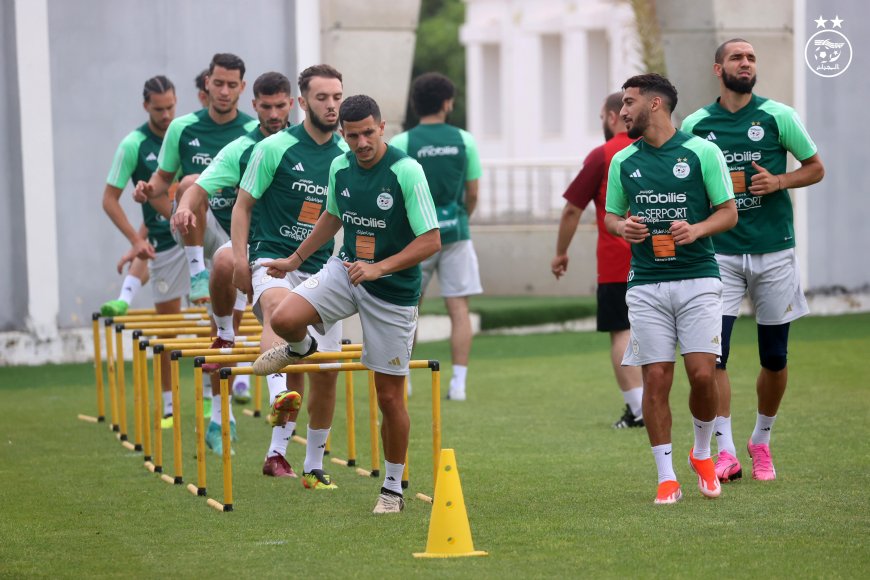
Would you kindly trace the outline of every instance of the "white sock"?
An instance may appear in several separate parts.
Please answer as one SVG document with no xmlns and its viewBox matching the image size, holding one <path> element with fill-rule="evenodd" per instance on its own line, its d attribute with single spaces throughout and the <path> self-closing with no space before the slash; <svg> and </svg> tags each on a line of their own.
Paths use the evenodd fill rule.
<svg viewBox="0 0 870 580">
<path fill-rule="evenodd" d="M 460 390 L 464 392 L 466 385 L 467 366 L 454 364 L 452 367 L 452 372 L 451 385 Z"/>
<path fill-rule="evenodd" d="M 211 421 L 221 425 L 222 417 L 222 398 L 219 396 L 213 396 L 211 419 Z M 232 409 L 232 405 L 230 404 L 228 412 L 230 422 L 234 422 L 235 420 Z M 230 403 L 231 403 L 231 398 L 230 396 Z"/>
<path fill-rule="evenodd" d="M 307 333 L 303 340 L 298 342 L 287 342 L 293 352 L 301 354 L 306 353 L 311 346 L 312 342 L 312 337 L 309 335 Z"/>
<path fill-rule="evenodd" d="M 693 458 L 701 460 L 711 458 L 710 444 L 715 423 L 715 419 L 708 421 L 701 421 L 693 416 L 694 431 L 695 437 L 694 436 Z"/>
<path fill-rule="evenodd" d="M 641 419 L 643 415 L 642 410 L 642 405 L 643 387 L 639 386 L 623 392 L 623 397 L 625 402 L 629 407 L 635 419 Z"/>
<path fill-rule="evenodd" d="M 203 400 L 212 400 L 213 396 L 212 389 L 210 381 L 205 380 L 203 386 Z"/>
<path fill-rule="evenodd" d="M 402 491 L 401 482 L 404 471 L 404 464 L 396 464 L 385 461 L 385 479 L 383 485 L 383 487 L 398 494 L 402 495 Z"/>
<path fill-rule="evenodd" d="M 124 280 L 121 291 L 117 300 L 123 301 L 129 305 L 142 286 L 141 280 L 135 276 L 127 275 Z"/>
<path fill-rule="evenodd" d="M 217 337 L 227 341 L 234 341 L 233 315 L 231 314 L 227 316 L 223 316 L 213 315 L 217 328 Z"/>
<path fill-rule="evenodd" d="M 678 481 L 673 469 L 672 456 L 672 443 L 651 447 L 655 460 L 658 473 L 658 483 L 660 484 L 665 481 Z"/>
<path fill-rule="evenodd" d="M 190 276 L 193 276 L 205 270 L 204 251 L 203 246 L 185 246 L 184 251 L 188 264 Z"/>
<path fill-rule="evenodd" d="M 286 378 L 286 374 L 280 373 L 274 373 L 266 377 L 269 394 L 269 405 L 271 406 L 278 394 L 279 394 L 287 389 Z"/>
<path fill-rule="evenodd" d="M 297 423 L 288 421 L 286 425 L 282 427 L 281 426 L 273 427 L 271 441 L 267 456 L 268 457 L 279 455 L 286 457 L 286 453 L 288 444 Z"/>
<path fill-rule="evenodd" d="M 308 426 L 307 433 L 307 437 L 306 454 L 303 469 L 304 472 L 309 473 L 314 469 L 323 469 L 323 459 L 327 440 L 330 432 L 330 428 L 322 429 L 313 429 Z"/>
<path fill-rule="evenodd" d="M 162 391 L 163 407 L 163 413 L 164 417 L 168 416 L 173 414 L 172 395 L 171 391 Z"/>
<path fill-rule="evenodd" d="M 235 380 L 234 387 L 235 391 L 245 391 L 249 389 L 251 383 L 251 379 L 250 375 L 236 375 Z M 240 367 L 245 366 L 252 366 L 253 362 L 239 362 L 235 365 Z"/>
<path fill-rule="evenodd" d="M 761 444 L 769 445 L 770 441 L 771 430 L 777 416 L 768 416 L 758 413 L 756 424 L 751 437 L 752 444 L 756 445 Z"/>
<path fill-rule="evenodd" d="M 717 444 L 717 448 L 719 452 L 725 451 L 736 457 L 736 449 L 733 441 L 731 416 L 726 417 L 716 416 L 714 427 Z"/>
</svg>

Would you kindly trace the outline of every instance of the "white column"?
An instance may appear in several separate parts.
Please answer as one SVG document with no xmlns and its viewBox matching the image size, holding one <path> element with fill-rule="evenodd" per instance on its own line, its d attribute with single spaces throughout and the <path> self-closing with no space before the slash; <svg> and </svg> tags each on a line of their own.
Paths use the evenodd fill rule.
<svg viewBox="0 0 870 580">
<path fill-rule="evenodd" d="M 794 0 L 793 5 L 793 48 L 794 52 L 793 69 L 793 101 L 794 107 L 799 116 L 806 122 L 806 74 L 807 70 L 804 58 L 804 54 L 806 39 L 806 0 Z M 808 214 L 809 206 L 805 189 L 792 189 L 792 197 L 794 209 L 794 220 L 796 247 L 796 255 L 800 271 L 801 285 L 805 291 L 808 287 L 810 266 L 809 257 L 810 238 L 812 234 L 808 221 Z"/>
<path fill-rule="evenodd" d="M 297 77 L 290 79 L 294 89 L 294 95 L 298 89 L 296 82 L 299 73 L 310 66 L 321 64 L 321 0 L 297 0 L 294 4 L 295 12 L 295 35 L 296 71 Z M 292 118 L 294 123 L 300 123 L 304 117 L 301 107 L 294 103 Z"/>
<path fill-rule="evenodd" d="M 53 148 L 52 93 L 50 68 L 47 0 L 15 0 L 16 45 L 20 115 L 23 189 L 25 229 L 25 243 L 27 259 L 28 307 L 27 320 L 28 329 L 40 340 L 50 339 L 58 335 L 57 319 L 59 311 L 59 284 Z"/>
</svg>

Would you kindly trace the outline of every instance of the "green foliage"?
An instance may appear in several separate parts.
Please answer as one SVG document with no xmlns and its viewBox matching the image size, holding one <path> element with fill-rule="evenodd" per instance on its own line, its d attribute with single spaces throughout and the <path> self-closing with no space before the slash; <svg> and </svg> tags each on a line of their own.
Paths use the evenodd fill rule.
<svg viewBox="0 0 870 580">
<path fill-rule="evenodd" d="M 411 498 L 403 515 L 376 517 L 371 514 L 381 480 L 359 477 L 350 469 L 327 463 L 339 489 L 333 492 L 306 492 L 297 480 L 270 480 L 259 473 L 271 433 L 263 420 L 247 417 L 235 406 L 240 438 L 233 461 L 235 512 L 218 514 L 180 486 L 168 485 L 142 467 L 142 454 L 125 451 L 106 427 L 77 421 L 76 413 L 95 413 L 93 368 L 90 364 L 0 369 L 0 577 L 154 577 L 159 571 L 177 577 L 267 577 L 279 569 L 325 577 L 396 578 L 677 577 L 735 577 L 826 578 L 859 577 L 870 565 L 866 541 L 870 520 L 867 497 L 868 417 L 870 410 L 863 359 L 870 350 L 870 314 L 797 320 L 791 328 L 789 384 L 771 442 L 778 475 L 776 482 L 754 482 L 744 447 L 755 420 L 757 357 L 754 322 L 743 318 L 736 324 L 729 368 L 733 390 L 733 426 L 745 480 L 724 486 L 721 499 L 702 499 L 686 462 L 693 430 L 687 407 L 688 386 L 680 363 L 672 393 L 674 465 L 686 497 L 676 506 L 654 506 L 655 468 L 643 430 L 614 431 L 609 424 L 621 414 L 622 400 L 613 381 L 606 333 L 582 333 L 476 338 L 469 373 L 468 402 L 442 401 L 443 446 L 455 449 L 475 547 L 491 553 L 485 558 L 421 561 L 410 555 L 425 548 L 430 507 Z M 429 372 L 413 371 L 410 492 L 432 493 Z M 185 481 L 194 482 L 191 367 L 181 368 Z M 365 376 L 356 373 L 356 433 L 360 465 L 368 467 L 369 449 Z M 418 344 L 414 357 L 442 360 L 442 394 L 450 377 L 448 343 Z M 334 456 L 342 457 L 345 446 L 344 392 L 341 382 L 331 446 Z M 221 499 L 220 459 L 208 454 L 208 495 Z M 172 435 L 164 433 L 164 466 L 172 474 Z M 288 452 L 294 467 L 301 467 L 304 449 L 292 442 Z M 302 411 L 298 430 L 304 436 L 306 413 Z"/>
<path fill-rule="evenodd" d="M 466 128 L 465 57 L 465 49 L 459 40 L 459 28 L 463 24 L 465 7 L 462 0 L 423 0 L 422 5 L 416 43 L 412 78 L 427 72 L 439 72 L 450 78 L 456 86 L 457 91 L 454 110 L 449 119 L 450 123 L 462 128 Z M 406 115 L 405 128 L 411 128 L 417 124 L 418 120 L 409 102 Z"/>
</svg>

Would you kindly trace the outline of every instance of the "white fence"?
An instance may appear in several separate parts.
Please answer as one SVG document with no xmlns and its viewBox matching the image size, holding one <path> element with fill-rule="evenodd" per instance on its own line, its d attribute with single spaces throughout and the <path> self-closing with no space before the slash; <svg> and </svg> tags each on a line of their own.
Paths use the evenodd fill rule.
<svg viewBox="0 0 870 580">
<path fill-rule="evenodd" d="M 479 201 L 471 223 L 479 225 L 527 224 L 558 223 L 564 203 L 563 194 L 580 169 L 581 163 L 576 159 L 522 160 L 482 160 L 482 175 L 480 179 Z"/>
</svg>

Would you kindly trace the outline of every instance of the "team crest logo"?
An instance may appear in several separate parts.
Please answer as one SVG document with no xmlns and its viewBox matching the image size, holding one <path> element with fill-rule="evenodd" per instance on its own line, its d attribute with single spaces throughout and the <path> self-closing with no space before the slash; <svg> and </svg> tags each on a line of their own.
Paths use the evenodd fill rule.
<svg viewBox="0 0 870 580">
<path fill-rule="evenodd" d="M 747 135 L 749 139 L 755 142 L 759 141 L 763 138 L 765 133 L 763 127 L 757 122 L 753 122 L 753 123 L 748 130 Z"/>
<path fill-rule="evenodd" d="M 393 198 L 391 194 L 386 192 L 382 192 L 377 199 L 377 204 L 380 209 L 385 210 L 390 209 L 393 205 Z"/>
<path fill-rule="evenodd" d="M 316 288 L 319 284 L 319 279 L 316 277 L 311 277 L 304 281 L 303 284 L 304 288 L 312 289 Z"/>
<path fill-rule="evenodd" d="M 156 288 L 160 294 L 166 294 L 169 290 L 169 286 L 168 282 L 162 279 L 158 279 L 155 284 Z"/>
<path fill-rule="evenodd" d="M 673 168 L 673 172 L 674 176 L 680 179 L 686 178 L 690 173 L 690 166 L 686 162 L 688 158 L 678 158 L 676 163 Z"/>
<path fill-rule="evenodd" d="M 851 63 L 852 57 L 852 47 L 847 37 L 841 32 L 833 29 L 842 27 L 843 20 L 838 17 L 828 20 L 820 16 L 815 22 L 817 28 L 823 29 L 816 32 L 809 38 L 805 47 L 805 61 L 810 70 L 815 74 L 821 77 L 830 78 L 838 76 L 845 72 Z M 831 29 L 826 29 L 826 22 L 831 22 Z"/>
</svg>

